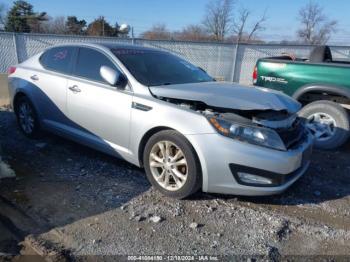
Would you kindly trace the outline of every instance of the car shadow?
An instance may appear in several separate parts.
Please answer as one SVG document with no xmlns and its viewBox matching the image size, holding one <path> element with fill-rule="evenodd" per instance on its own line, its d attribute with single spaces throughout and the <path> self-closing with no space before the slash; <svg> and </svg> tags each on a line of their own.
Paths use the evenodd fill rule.
<svg viewBox="0 0 350 262">
<path fill-rule="evenodd" d="M 134 198 L 149 190 L 150 186 L 141 169 L 121 159 L 76 143 L 45 131 L 40 139 L 33 140 L 26 137 L 19 131 L 14 113 L 7 110 L 0 110 L 0 141 L 2 158 L 16 172 L 16 178 L 8 178 L 0 180 L 0 225 L 3 221 L 2 216 L 10 229 L 19 234 L 15 236 L 20 242 L 29 234 L 39 234 L 47 232 L 55 228 L 71 224 L 84 219 L 88 219 L 119 208 L 128 203 Z M 8 221 L 20 221 L 19 217 L 13 217 L 16 212 L 25 216 L 33 221 L 30 227 L 23 223 L 24 229 L 17 230 L 16 225 L 11 225 Z M 15 209 L 13 213 L 2 214 L 1 210 L 6 210 L 10 208 Z M 0 242 L 0 253 L 13 250 L 2 250 Z M 101 139 L 100 144 L 106 143 Z M 57 115 L 59 112 L 51 112 Z"/>
</svg>

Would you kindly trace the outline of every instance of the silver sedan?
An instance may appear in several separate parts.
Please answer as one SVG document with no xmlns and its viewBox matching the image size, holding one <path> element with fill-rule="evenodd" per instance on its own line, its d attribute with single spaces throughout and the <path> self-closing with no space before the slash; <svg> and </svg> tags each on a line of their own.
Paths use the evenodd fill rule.
<svg viewBox="0 0 350 262">
<path fill-rule="evenodd" d="M 199 190 L 206 192 L 246 195 L 268 195 L 282 192 L 305 173 L 309 165 L 313 139 L 305 127 L 302 119 L 296 117 L 301 105 L 282 93 L 254 87 L 244 87 L 231 83 L 217 82 L 203 70 L 176 56 L 160 50 L 135 46 L 98 44 L 78 44 L 53 47 L 9 69 L 9 88 L 13 106 L 20 128 L 25 135 L 32 138 L 39 136 L 43 129 L 123 159 L 145 169 L 148 178 L 152 185 L 168 197 L 185 198 Z"/>
</svg>

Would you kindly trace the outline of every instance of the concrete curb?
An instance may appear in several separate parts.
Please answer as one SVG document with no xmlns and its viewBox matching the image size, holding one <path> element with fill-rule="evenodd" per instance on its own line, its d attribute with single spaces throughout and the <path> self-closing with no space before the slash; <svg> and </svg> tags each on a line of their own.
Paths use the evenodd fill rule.
<svg viewBox="0 0 350 262">
<path fill-rule="evenodd" d="M 8 83 L 8 79 L 7 74 L 0 74 L 0 106 L 8 105 L 10 101 L 9 100 Z"/>
</svg>

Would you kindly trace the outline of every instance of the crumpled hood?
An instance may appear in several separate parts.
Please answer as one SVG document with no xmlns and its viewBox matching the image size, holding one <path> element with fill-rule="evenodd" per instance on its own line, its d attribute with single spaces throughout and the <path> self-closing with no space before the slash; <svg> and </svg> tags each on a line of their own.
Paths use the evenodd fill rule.
<svg viewBox="0 0 350 262">
<path fill-rule="evenodd" d="M 226 82 L 208 82 L 204 83 L 195 83 L 175 85 L 154 86 L 149 88 L 155 96 L 161 97 L 194 101 L 200 101 L 210 106 L 240 110 L 273 110 L 278 111 L 285 110 L 291 113 L 295 113 L 299 111 L 301 107 L 300 103 L 281 92 L 275 91 L 269 89 L 256 87 L 248 87 Z"/>
</svg>

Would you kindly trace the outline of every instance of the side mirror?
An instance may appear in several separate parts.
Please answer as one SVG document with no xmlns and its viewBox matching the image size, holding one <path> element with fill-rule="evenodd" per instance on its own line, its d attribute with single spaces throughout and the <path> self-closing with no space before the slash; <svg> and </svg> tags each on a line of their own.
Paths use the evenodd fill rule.
<svg viewBox="0 0 350 262">
<path fill-rule="evenodd" d="M 107 66 L 101 66 L 100 70 L 100 74 L 103 79 L 109 84 L 112 86 L 116 86 L 124 89 L 127 84 L 127 78 L 121 73 Z"/>
</svg>

